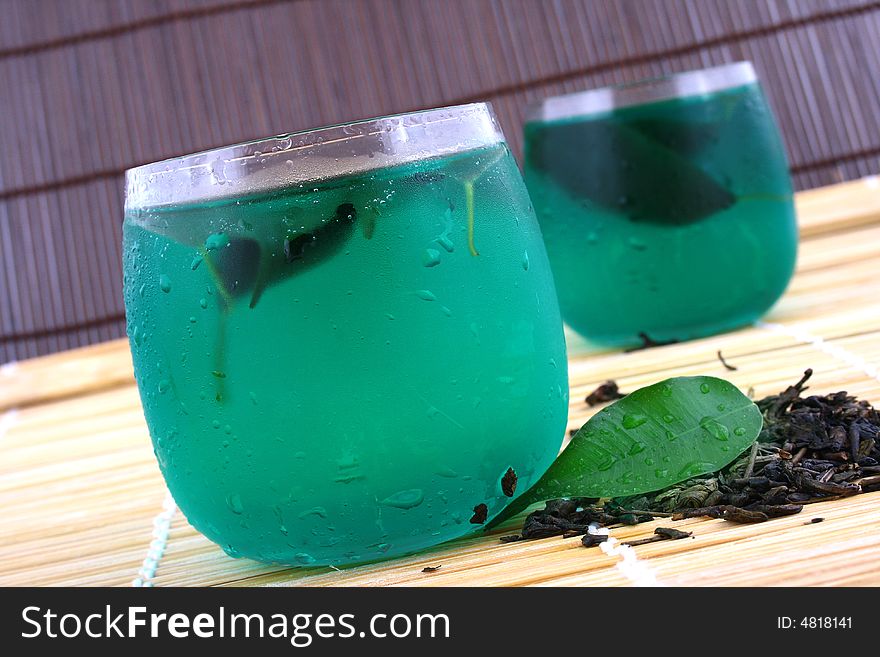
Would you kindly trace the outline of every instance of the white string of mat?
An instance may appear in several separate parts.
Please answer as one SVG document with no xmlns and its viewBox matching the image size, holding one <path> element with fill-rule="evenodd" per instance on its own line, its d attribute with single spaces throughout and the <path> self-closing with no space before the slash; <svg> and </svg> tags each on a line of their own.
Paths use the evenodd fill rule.
<svg viewBox="0 0 880 657">
<path fill-rule="evenodd" d="M 152 538 L 146 556 L 136 577 L 132 582 L 132 587 L 152 587 L 155 574 L 166 549 L 171 522 L 177 510 L 177 506 L 170 493 L 166 491 L 166 495 L 161 512 L 157 514 L 153 520 Z"/>
<path fill-rule="evenodd" d="M 663 585 L 657 580 L 655 571 L 644 561 L 638 559 L 635 551 L 631 546 L 620 543 L 618 539 L 611 536 L 608 528 L 601 527 L 595 523 L 591 523 L 588 528 L 588 534 L 596 536 L 609 536 L 606 540 L 599 544 L 599 548 L 608 556 L 619 558 L 615 568 L 634 585 L 641 587 L 655 587 Z"/>
</svg>

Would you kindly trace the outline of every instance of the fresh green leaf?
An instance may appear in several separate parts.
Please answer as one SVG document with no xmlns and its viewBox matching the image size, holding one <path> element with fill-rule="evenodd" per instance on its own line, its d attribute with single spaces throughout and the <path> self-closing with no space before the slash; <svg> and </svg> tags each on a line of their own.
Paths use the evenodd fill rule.
<svg viewBox="0 0 880 657">
<path fill-rule="evenodd" d="M 504 510 L 491 524 L 496 524 L 536 502 L 565 497 L 612 497 L 638 495 L 661 489 L 696 476 L 720 470 L 752 444 L 762 429 L 762 416 L 757 406 L 728 381 L 712 377 L 700 376 L 673 378 L 639 389 L 598 412 L 581 428 L 539 481 Z"/>
</svg>

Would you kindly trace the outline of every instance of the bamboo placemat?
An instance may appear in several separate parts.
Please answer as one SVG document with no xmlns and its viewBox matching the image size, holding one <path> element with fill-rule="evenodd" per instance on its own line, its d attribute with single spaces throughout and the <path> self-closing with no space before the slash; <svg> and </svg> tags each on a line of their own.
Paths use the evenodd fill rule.
<svg viewBox="0 0 880 657">
<path fill-rule="evenodd" d="M 693 532 L 695 538 L 640 546 L 624 557 L 578 546 L 580 541 L 557 538 L 508 544 L 497 541 L 515 522 L 490 534 L 469 537 L 414 556 L 346 569 L 289 569 L 232 559 L 194 531 L 169 500 L 154 458 L 133 379 L 127 343 L 117 341 L 0 367 L 0 500 L 5 520 L 0 527 L 0 585 L 633 585 L 880 585 L 880 492 L 810 505 L 800 514 L 755 525 L 733 525 L 721 520 L 692 519 L 673 525 Z M 759 397 L 780 391 L 812 366 L 811 392 L 822 393 L 844 389 L 877 405 L 880 401 L 880 178 L 871 178 L 798 194 L 797 201 L 802 240 L 797 273 L 784 298 L 761 324 L 720 336 L 628 354 L 596 351 L 569 333 L 571 396 L 569 428 L 578 428 L 593 412 L 582 402 L 586 393 L 610 377 L 627 391 L 669 376 L 699 374 L 722 376 Z M 610 531 L 618 541 L 647 536 L 668 519 Z M 720 350 L 737 371 L 726 371 L 715 354 Z M 423 567 L 439 565 L 438 572 L 422 573 Z M 825 518 L 821 524 L 807 524 L 814 517 Z"/>
</svg>

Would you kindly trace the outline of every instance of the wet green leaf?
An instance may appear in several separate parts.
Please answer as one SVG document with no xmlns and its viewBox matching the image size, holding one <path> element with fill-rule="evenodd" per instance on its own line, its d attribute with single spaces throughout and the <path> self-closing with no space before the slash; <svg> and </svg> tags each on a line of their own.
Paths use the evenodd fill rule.
<svg viewBox="0 0 880 657">
<path fill-rule="evenodd" d="M 720 470 L 752 444 L 762 429 L 762 416 L 757 406 L 728 381 L 712 377 L 676 377 L 638 390 L 599 411 L 583 426 L 538 482 L 510 505 L 491 524 L 496 524 L 536 502 L 565 497 L 615 497 L 642 494 L 661 489 L 696 476 Z"/>
</svg>

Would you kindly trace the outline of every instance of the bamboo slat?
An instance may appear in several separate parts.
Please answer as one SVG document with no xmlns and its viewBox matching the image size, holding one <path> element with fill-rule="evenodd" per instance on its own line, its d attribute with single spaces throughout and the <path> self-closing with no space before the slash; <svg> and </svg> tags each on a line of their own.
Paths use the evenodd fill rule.
<svg viewBox="0 0 880 657">
<path fill-rule="evenodd" d="M 144 576 L 144 563 L 161 523 L 166 493 L 144 424 L 126 342 L 116 341 L 5 366 L 0 371 L 0 502 L 6 513 L 0 529 L 0 585 L 127 585 Z M 873 178 L 797 195 L 802 240 L 798 271 L 786 295 L 762 324 L 722 335 L 627 354 L 599 349 L 568 332 L 570 387 L 569 429 L 577 428 L 594 412 L 582 400 L 596 385 L 611 377 L 626 391 L 675 375 L 707 374 L 724 377 L 759 397 L 777 392 L 797 379 L 807 366 L 815 369 L 809 388 L 818 394 L 843 389 L 880 405 L 880 279 L 880 186 Z M 513 530 L 516 520 L 489 534 L 471 536 L 413 556 L 345 569 L 292 569 L 232 559 L 196 532 L 178 512 L 170 523 L 166 550 L 150 583 L 157 585 L 288 586 L 633 585 L 617 566 L 619 559 L 559 538 L 508 544 L 499 543 L 498 536 Z M 718 520 L 694 519 L 675 524 L 695 533 L 693 539 L 652 544 L 634 548 L 657 582 L 666 585 L 880 585 L 880 492 L 845 499 L 809 505 L 801 514 L 756 525 L 734 525 Z M 611 530 L 617 540 L 644 537 L 667 520 Z M 727 371 L 716 357 L 720 349 L 737 371 Z M 822 570 L 814 569 L 809 559 L 822 556 Z M 422 573 L 423 567 L 443 565 L 436 573 Z M 804 524 L 813 517 L 825 518 L 821 524 Z"/>
</svg>

